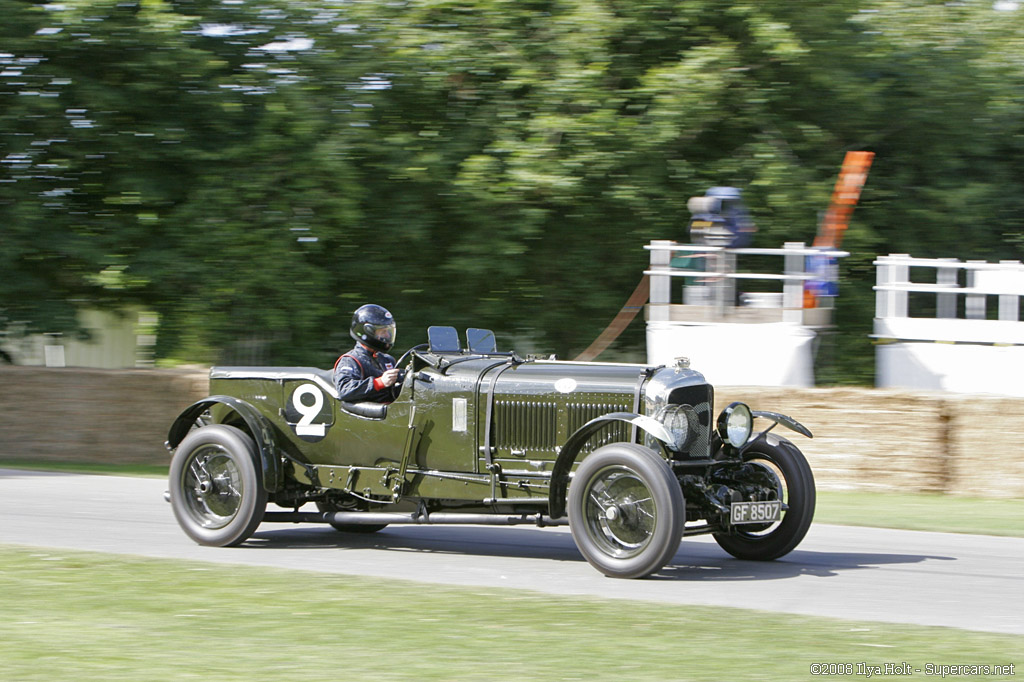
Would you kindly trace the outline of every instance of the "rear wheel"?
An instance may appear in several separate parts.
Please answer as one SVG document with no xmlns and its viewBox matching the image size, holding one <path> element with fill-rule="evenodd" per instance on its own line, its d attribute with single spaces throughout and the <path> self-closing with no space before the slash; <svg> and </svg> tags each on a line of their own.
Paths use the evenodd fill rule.
<svg viewBox="0 0 1024 682">
<path fill-rule="evenodd" d="M 615 443 L 604 446 L 585 458 L 578 468 L 569 489 L 568 508 L 570 528 L 577 546 L 589 563 L 607 576 L 622 578 L 644 577 L 659 570 L 673 557 L 679 546 L 685 521 L 685 505 L 680 485 L 666 462 L 652 450 L 632 443 Z"/>
<path fill-rule="evenodd" d="M 251 437 L 235 427 L 217 424 L 194 429 L 184 438 L 175 451 L 170 468 L 170 501 L 177 521 L 186 534 L 199 544 L 217 546 L 231 546 L 240 544 L 250 537 L 262 520 L 267 502 L 267 494 L 262 485 L 256 466 L 256 447 Z"/>
<path fill-rule="evenodd" d="M 781 521 L 770 524 L 754 524 L 738 526 L 733 534 L 717 533 L 713 537 L 725 551 L 739 559 L 764 561 L 776 559 L 789 553 L 800 543 L 810 527 L 814 513 L 816 493 L 812 472 L 805 458 L 796 446 L 784 439 L 768 434 L 749 445 L 743 454 L 744 461 L 761 467 L 774 477 L 777 488 L 777 498 L 786 505 Z"/>
</svg>

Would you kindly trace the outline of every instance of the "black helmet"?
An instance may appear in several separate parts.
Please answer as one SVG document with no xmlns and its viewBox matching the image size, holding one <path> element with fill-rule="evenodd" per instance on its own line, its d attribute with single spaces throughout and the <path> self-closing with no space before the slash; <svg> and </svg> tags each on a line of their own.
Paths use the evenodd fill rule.
<svg viewBox="0 0 1024 682">
<path fill-rule="evenodd" d="M 394 345 L 396 334 L 396 327 L 393 316 L 387 309 L 375 304 L 368 304 L 359 308 L 354 312 L 350 329 L 350 335 L 356 340 L 377 351 L 388 352 Z"/>
</svg>

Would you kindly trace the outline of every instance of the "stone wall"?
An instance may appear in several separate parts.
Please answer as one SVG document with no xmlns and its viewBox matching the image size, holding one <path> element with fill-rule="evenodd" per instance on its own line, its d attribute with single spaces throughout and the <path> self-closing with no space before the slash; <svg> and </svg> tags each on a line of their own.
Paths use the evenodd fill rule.
<svg viewBox="0 0 1024 682">
<path fill-rule="evenodd" d="M 161 464 L 170 463 L 164 444 L 170 424 L 185 407 L 208 394 L 208 369 L 174 370 L 118 370 L 0 366 L 0 458 Z"/>
<path fill-rule="evenodd" d="M 815 434 L 811 441 L 782 427 L 775 427 L 806 453 L 820 488 L 941 492 L 994 497 L 1024 497 L 1024 399 L 991 396 L 849 388 L 811 389 L 719 387 L 716 392 L 716 412 L 735 399 L 745 401 L 754 409 L 777 411 L 797 419 Z M 166 464 L 169 460 L 163 445 L 171 422 L 187 405 L 208 395 L 207 369 L 131 370 L 52 369 L 0 366 L 0 458 Z"/>
</svg>

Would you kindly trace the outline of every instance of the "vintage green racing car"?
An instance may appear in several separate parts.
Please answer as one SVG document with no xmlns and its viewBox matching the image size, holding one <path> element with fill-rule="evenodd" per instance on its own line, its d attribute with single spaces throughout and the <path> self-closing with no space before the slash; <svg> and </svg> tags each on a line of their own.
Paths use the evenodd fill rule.
<svg viewBox="0 0 1024 682">
<path fill-rule="evenodd" d="M 573 362 L 498 352 L 493 332 L 467 329 L 465 347 L 453 327 L 430 327 L 426 343 L 408 350 L 397 363 L 406 372 L 398 398 L 390 404 L 340 402 L 329 371 L 305 367 L 214 367 L 210 374 L 211 395 L 185 409 L 170 427 L 167 446 L 172 453 L 168 498 L 181 529 L 200 545 L 240 545 L 264 522 L 324 522 L 343 532 L 374 532 L 393 524 L 568 525 L 580 553 L 600 572 L 612 577 L 642 577 L 656 572 L 676 555 L 682 536 L 710 533 L 725 551 L 744 560 L 771 560 L 791 552 L 805 536 L 814 514 L 815 488 L 809 464 L 795 444 L 771 431 L 779 424 L 810 438 L 810 431 L 790 417 L 733 403 L 713 417 L 713 387 L 682 358 L 673 366 Z M 755 417 L 769 423 L 763 431 L 754 432 Z"/>
</svg>

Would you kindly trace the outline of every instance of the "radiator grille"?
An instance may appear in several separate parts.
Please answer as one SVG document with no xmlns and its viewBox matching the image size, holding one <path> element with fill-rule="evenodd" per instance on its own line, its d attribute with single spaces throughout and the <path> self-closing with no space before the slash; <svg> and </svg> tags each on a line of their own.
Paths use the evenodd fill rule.
<svg viewBox="0 0 1024 682">
<path fill-rule="evenodd" d="M 555 401 L 535 400 L 512 398 L 497 398 L 494 403 L 493 424 L 493 445 L 504 455 L 526 456 L 538 452 L 551 453 L 570 435 L 591 420 L 610 413 L 632 411 L 631 405 L 598 399 L 593 401 L 574 401 L 561 406 Z M 671 403 L 691 405 L 697 417 L 699 435 L 691 444 L 687 453 L 691 457 L 704 458 L 710 456 L 710 441 L 713 424 L 712 406 L 713 396 L 710 386 L 704 385 L 674 391 L 670 399 Z M 630 441 L 632 426 L 626 422 L 610 422 L 595 433 L 582 448 L 581 454 L 586 454 L 608 443 Z M 560 428 L 560 412 L 564 421 Z"/>
<path fill-rule="evenodd" d="M 712 410 L 713 400 L 713 390 L 710 385 L 704 384 L 693 386 L 685 387 L 674 390 L 670 398 L 670 403 L 690 405 L 696 414 L 699 425 L 698 431 L 699 435 L 692 443 L 687 453 L 690 457 L 703 458 L 710 457 L 711 434 L 714 427 Z"/>
<path fill-rule="evenodd" d="M 495 445 L 501 450 L 509 450 L 521 453 L 540 451 L 553 451 L 558 442 L 557 418 L 558 412 L 556 402 L 497 399 L 494 404 Z"/>
<path fill-rule="evenodd" d="M 603 401 L 569 403 L 561 407 L 557 402 L 504 398 L 498 398 L 494 402 L 493 443 L 500 453 L 522 456 L 539 452 L 552 453 L 570 435 L 590 420 L 612 412 L 630 411 L 629 405 Z M 611 422 L 591 437 L 581 451 L 587 453 L 607 443 L 629 440 L 631 427 L 623 422 Z M 560 412 L 566 421 L 560 426 L 559 422 Z"/>
<path fill-rule="evenodd" d="M 622 404 L 608 403 L 570 403 L 568 407 L 568 434 L 573 433 L 590 420 L 612 412 L 622 412 L 631 410 L 630 406 Z M 623 422 L 615 421 L 609 423 L 594 434 L 586 443 L 581 450 L 581 454 L 586 454 L 608 443 L 615 442 L 629 441 L 631 434 L 631 426 Z"/>
<path fill-rule="evenodd" d="M 692 443 L 687 453 L 693 457 L 705 458 L 710 456 L 711 416 L 711 405 L 708 403 L 699 403 L 692 406 L 697 415 L 699 424 L 699 435 Z"/>
</svg>

